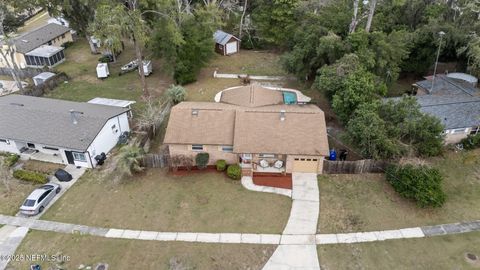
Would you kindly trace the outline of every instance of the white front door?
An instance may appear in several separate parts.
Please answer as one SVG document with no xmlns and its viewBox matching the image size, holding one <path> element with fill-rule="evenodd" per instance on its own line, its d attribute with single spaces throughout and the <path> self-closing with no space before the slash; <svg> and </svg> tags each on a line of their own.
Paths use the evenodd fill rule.
<svg viewBox="0 0 480 270">
<path fill-rule="evenodd" d="M 226 48 L 226 54 L 232 54 L 237 52 L 237 43 L 236 41 L 234 42 L 227 43 Z"/>
</svg>

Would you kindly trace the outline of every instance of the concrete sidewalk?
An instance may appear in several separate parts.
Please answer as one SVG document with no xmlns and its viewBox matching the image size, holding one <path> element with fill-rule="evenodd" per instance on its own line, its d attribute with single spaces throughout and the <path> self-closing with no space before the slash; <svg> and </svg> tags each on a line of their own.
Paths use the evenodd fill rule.
<svg viewBox="0 0 480 270">
<path fill-rule="evenodd" d="M 26 235 L 28 231 L 28 227 L 18 227 L 7 225 L 0 228 L 0 270 L 4 270 L 7 266 L 9 262 L 9 259 L 3 256 L 9 256 L 14 255 L 17 248 L 20 244 L 23 239 Z"/>
</svg>

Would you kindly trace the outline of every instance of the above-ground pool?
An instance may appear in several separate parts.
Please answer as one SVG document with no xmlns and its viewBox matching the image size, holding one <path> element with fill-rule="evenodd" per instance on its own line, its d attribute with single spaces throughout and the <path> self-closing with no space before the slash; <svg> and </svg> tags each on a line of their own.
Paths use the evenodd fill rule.
<svg viewBox="0 0 480 270">
<path fill-rule="evenodd" d="M 283 91 L 283 95 L 284 103 L 287 104 L 297 104 L 297 97 L 296 93 L 288 91 Z"/>
</svg>

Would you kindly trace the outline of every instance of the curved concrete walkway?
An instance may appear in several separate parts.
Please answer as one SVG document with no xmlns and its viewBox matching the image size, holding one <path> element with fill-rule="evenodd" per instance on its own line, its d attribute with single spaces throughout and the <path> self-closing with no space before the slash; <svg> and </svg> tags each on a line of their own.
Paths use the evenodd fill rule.
<svg viewBox="0 0 480 270">
<path fill-rule="evenodd" d="M 243 176 L 241 179 L 242 186 L 247 189 L 253 191 L 271 193 L 292 197 L 292 190 L 288 189 L 272 187 L 256 185 L 253 181 L 252 177 L 247 176 Z"/>
</svg>

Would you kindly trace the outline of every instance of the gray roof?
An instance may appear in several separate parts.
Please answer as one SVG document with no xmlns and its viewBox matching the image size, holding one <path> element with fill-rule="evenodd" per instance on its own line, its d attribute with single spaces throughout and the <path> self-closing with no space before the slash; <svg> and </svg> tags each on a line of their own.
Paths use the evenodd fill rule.
<svg viewBox="0 0 480 270">
<path fill-rule="evenodd" d="M 226 45 L 231 38 L 235 38 L 235 39 L 239 40 L 239 39 L 231 34 L 225 32 L 220 30 L 217 30 L 214 34 L 214 38 L 215 42 L 222 45 Z"/>
<path fill-rule="evenodd" d="M 37 143 L 60 147 L 75 150 L 86 151 L 88 147 L 93 141 L 109 119 L 128 111 L 129 109 L 117 107 L 86 103 L 60 100 L 19 95 L 7 95 L 0 98 L 0 138 L 26 142 Z M 83 114 L 76 114 L 78 124 L 73 124 L 69 110 L 83 112 Z"/>
<path fill-rule="evenodd" d="M 27 53 L 44 44 L 46 44 L 51 40 L 71 30 L 70 28 L 60 25 L 53 23 L 51 23 L 26 33 L 20 36 L 15 38 L 15 42 L 16 51 L 20 53 Z"/>
<path fill-rule="evenodd" d="M 460 79 L 450 78 L 444 75 L 437 75 L 435 81 L 434 87 L 435 88 L 431 89 L 432 85 L 432 80 L 425 80 L 417 82 L 416 83 L 417 86 L 426 90 L 428 94 L 437 95 L 462 95 L 466 94 L 472 96 L 479 94 L 478 89 L 473 86 L 469 83 Z"/>
</svg>

